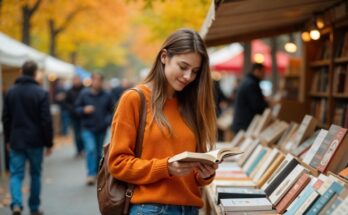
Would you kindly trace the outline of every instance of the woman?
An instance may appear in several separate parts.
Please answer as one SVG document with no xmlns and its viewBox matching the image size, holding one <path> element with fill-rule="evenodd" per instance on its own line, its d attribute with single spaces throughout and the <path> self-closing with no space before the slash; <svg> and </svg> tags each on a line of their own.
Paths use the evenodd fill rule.
<svg viewBox="0 0 348 215">
<path fill-rule="evenodd" d="M 217 165 L 211 166 L 193 162 L 180 162 L 168 163 L 169 158 L 184 151 L 192 151 L 205 152 L 212 147 L 216 137 L 216 121 L 211 78 L 209 68 L 209 61 L 205 45 L 198 33 L 188 29 L 182 29 L 175 32 L 167 38 L 157 56 L 154 64 L 149 74 L 145 79 L 143 84 L 137 85 L 145 94 L 147 106 L 147 113 L 141 158 L 135 158 L 133 152 L 139 120 L 140 96 L 136 91 L 128 91 L 122 96 L 112 122 L 112 130 L 110 154 L 108 164 L 110 172 L 115 178 L 136 185 L 131 201 L 130 214 L 198 214 L 198 208 L 203 206 L 200 187 L 209 184 L 213 179 Z"/>
</svg>

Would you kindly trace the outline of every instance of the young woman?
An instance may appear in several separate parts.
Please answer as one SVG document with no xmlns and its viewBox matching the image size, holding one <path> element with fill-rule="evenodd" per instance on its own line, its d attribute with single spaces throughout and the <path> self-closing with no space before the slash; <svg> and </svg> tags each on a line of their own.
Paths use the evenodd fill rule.
<svg viewBox="0 0 348 215">
<path fill-rule="evenodd" d="M 118 179 L 136 185 L 131 201 L 130 214 L 188 214 L 193 215 L 198 214 L 198 208 L 203 206 L 200 187 L 209 184 L 213 179 L 217 165 L 211 166 L 193 162 L 180 162 L 168 163 L 169 158 L 184 151 L 205 152 L 212 147 L 216 137 L 216 120 L 211 77 L 209 69 L 209 60 L 204 43 L 198 33 L 188 29 L 181 29 L 170 35 L 164 43 L 157 56 L 151 71 L 142 84 L 138 85 L 145 95 L 147 107 L 147 113 L 141 158 L 135 158 L 133 150 L 135 145 L 139 121 L 140 95 L 134 91 L 128 91 L 123 95 L 113 118 L 110 154 L 108 164 L 111 174 Z"/>
</svg>

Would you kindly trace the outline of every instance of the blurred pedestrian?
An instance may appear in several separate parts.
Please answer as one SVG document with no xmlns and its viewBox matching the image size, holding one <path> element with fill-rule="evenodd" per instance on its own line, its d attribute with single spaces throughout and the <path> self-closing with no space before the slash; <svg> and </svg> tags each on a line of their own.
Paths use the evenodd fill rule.
<svg viewBox="0 0 348 215">
<path fill-rule="evenodd" d="M 82 90 L 75 104 L 76 111 L 81 118 L 82 132 L 82 137 L 84 144 L 84 149 L 86 154 L 87 176 L 86 185 L 94 185 L 98 167 L 99 161 L 101 157 L 102 153 L 102 148 L 107 129 L 111 122 L 112 118 L 113 109 L 113 105 L 112 100 L 110 94 L 103 90 L 103 78 L 102 74 L 97 73 L 93 73 L 91 78 L 92 78 L 91 88 L 86 88 Z"/>
<path fill-rule="evenodd" d="M 57 79 L 56 82 L 55 91 L 54 102 L 59 106 L 60 112 L 60 135 L 65 136 L 69 135 L 68 134 L 68 133 L 70 122 L 69 112 L 67 107 L 66 100 L 66 95 L 67 91 L 61 79 Z"/>
<path fill-rule="evenodd" d="M 137 92 L 131 90 L 124 93 L 119 102 L 112 124 L 112 133 L 108 164 L 110 172 L 114 178 L 136 185 L 131 198 L 130 214 L 177 214 L 198 215 L 198 209 L 204 205 L 201 194 L 201 187 L 212 182 L 217 165 L 208 165 L 196 162 L 178 162 L 168 163 L 169 158 L 183 151 L 200 152 L 205 152 L 212 147 L 216 140 L 216 118 L 214 106 L 213 89 L 209 65 L 208 55 L 203 41 L 197 32 L 187 29 L 181 29 L 169 36 L 158 53 L 154 64 L 143 84 L 138 85 L 146 97 L 147 113 L 141 158 L 134 158 L 134 150 L 139 124 L 140 97 Z"/>
<path fill-rule="evenodd" d="M 30 208 L 31 215 L 42 215 L 43 213 L 39 209 L 40 205 L 41 177 L 44 147 L 46 147 L 46 155 L 50 155 L 52 150 L 53 142 L 53 128 L 50 110 L 48 93 L 42 89 L 34 79 L 36 73 L 38 69 L 37 64 L 33 61 L 26 61 L 22 67 L 22 76 L 17 79 L 14 86 L 8 92 L 5 99 L 3 118 L 5 134 L 5 141 L 10 150 L 10 189 L 12 201 L 11 206 L 14 215 L 20 215 L 23 208 L 22 197 L 22 184 L 25 174 L 25 164 L 27 160 L 29 161 L 31 178 L 30 183 L 30 195 L 28 203 Z"/>
<path fill-rule="evenodd" d="M 129 79 L 123 79 L 119 85 L 112 88 L 111 93 L 113 100 L 114 105 L 116 106 L 121 96 L 124 92 L 125 91 L 131 87 L 131 85 L 129 81 L 127 80 Z"/>
<path fill-rule="evenodd" d="M 264 79 L 265 72 L 264 65 L 258 63 L 254 63 L 252 67 L 251 71 L 245 78 L 242 82 L 237 90 L 236 97 L 234 105 L 234 115 L 232 125 L 232 131 L 236 134 L 240 130 L 246 130 L 254 116 L 257 114 L 261 114 L 268 106 L 268 104 L 262 93 L 260 86 L 260 81 Z"/>
<path fill-rule="evenodd" d="M 76 111 L 74 106 L 80 93 L 83 88 L 83 85 L 80 77 L 78 76 L 74 76 L 73 79 L 72 87 L 67 92 L 65 101 L 66 107 L 69 112 L 69 116 L 71 121 L 72 126 L 74 135 L 74 140 L 76 151 L 76 157 L 79 157 L 83 156 L 84 146 L 81 133 L 81 121 L 80 117 Z"/>
</svg>

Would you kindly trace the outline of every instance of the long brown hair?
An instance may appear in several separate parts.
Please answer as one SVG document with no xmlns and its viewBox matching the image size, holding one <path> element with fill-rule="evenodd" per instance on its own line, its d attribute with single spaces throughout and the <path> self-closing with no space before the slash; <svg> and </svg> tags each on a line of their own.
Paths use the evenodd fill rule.
<svg viewBox="0 0 348 215">
<path fill-rule="evenodd" d="M 153 82 L 153 91 L 151 104 L 153 112 L 154 119 L 159 125 L 168 129 L 171 134 L 172 129 L 167 119 L 163 113 L 163 108 L 167 98 L 167 82 L 164 71 L 164 65 L 161 61 L 161 55 L 164 50 L 167 50 L 167 55 L 170 59 L 175 55 L 194 52 L 201 56 L 201 63 L 199 71 L 194 81 L 189 84 L 181 91 L 176 93 L 180 108 L 181 114 L 188 125 L 193 131 L 195 135 L 197 143 L 197 151 L 202 152 L 207 151 L 207 147 L 212 148 L 216 139 L 216 119 L 211 76 L 209 66 L 209 59 L 205 45 L 202 39 L 197 32 L 189 29 L 179 29 L 170 35 L 163 44 L 157 56 L 153 66 L 144 81 L 146 83 Z"/>
</svg>

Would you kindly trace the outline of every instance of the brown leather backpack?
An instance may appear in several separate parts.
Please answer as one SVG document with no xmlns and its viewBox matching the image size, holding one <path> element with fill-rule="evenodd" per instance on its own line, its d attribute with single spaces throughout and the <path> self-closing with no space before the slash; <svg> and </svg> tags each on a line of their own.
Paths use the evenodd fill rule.
<svg viewBox="0 0 348 215">
<path fill-rule="evenodd" d="M 109 149 L 110 143 L 105 145 L 103 150 L 104 154 L 101 160 L 99 165 L 99 169 L 97 177 L 97 194 L 99 209 L 102 215 L 113 215 L 128 214 L 130 200 L 133 194 L 134 185 L 113 178 L 108 169 L 108 164 L 107 160 L 109 156 Z M 146 117 L 146 106 L 145 97 L 143 93 L 140 89 L 136 88 L 130 89 L 138 92 L 141 98 L 141 105 L 139 111 L 140 121 L 136 139 L 136 143 L 134 151 L 136 157 L 140 157 L 142 150 L 142 146 Z"/>
</svg>

